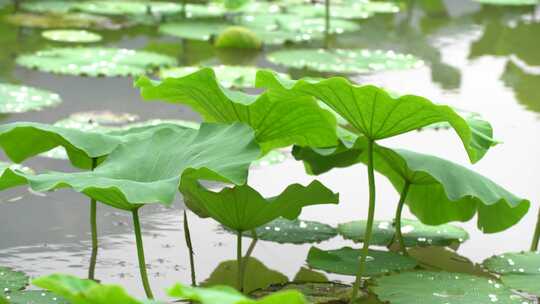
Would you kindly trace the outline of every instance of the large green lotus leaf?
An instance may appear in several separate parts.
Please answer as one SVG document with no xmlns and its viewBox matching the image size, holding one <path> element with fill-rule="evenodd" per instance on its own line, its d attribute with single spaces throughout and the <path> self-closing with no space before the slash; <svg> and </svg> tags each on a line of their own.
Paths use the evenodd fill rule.
<svg viewBox="0 0 540 304">
<path fill-rule="evenodd" d="M 216 76 L 219 81 L 220 85 L 226 88 L 251 88 L 255 87 L 255 81 L 258 68 L 253 66 L 237 66 L 219 65 L 217 66 L 210 66 L 214 71 Z M 183 77 L 196 72 L 200 70 L 203 67 L 189 66 L 181 67 L 162 68 L 160 71 L 160 78 L 176 78 Z M 279 73 L 279 77 L 289 78 L 288 74 Z"/>
<path fill-rule="evenodd" d="M 16 164 L 11 164 L 6 162 L 0 161 L 0 190 L 2 190 L 26 184 L 27 183 L 26 179 L 18 173 L 27 174 L 31 174 L 35 173 L 29 168 Z M 1 273 L 1 266 L 0 271 Z M 0 279 L 1 281 L 1 274 Z"/>
<path fill-rule="evenodd" d="M 260 227 L 256 228 L 256 232 L 258 239 L 268 241 L 285 244 L 286 243 L 296 244 L 315 243 L 319 243 L 335 237 L 337 233 L 336 229 L 329 225 L 314 221 L 307 221 L 298 219 L 290 220 L 283 218 L 278 218 Z M 246 231 L 243 236 L 252 237 L 251 232 Z"/>
<path fill-rule="evenodd" d="M 306 69 L 320 72 L 339 73 L 367 73 L 372 71 L 391 70 L 399 70 L 417 68 L 424 64 L 421 60 L 409 54 L 399 54 L 392 51 L 357 49 L 334 49 L 330 50 L 320 49 L 293 49 L 289 50 L 282 50 L 270 53 L 267 57 L 269 61 L 275 64 L 298 69 Z"/>
<path fill-rule="evenodd" d="M 15 291 L 24 289 L 28 284 L 29 278 L 24 272 L 16 271 L 10 268 L 0 266 L 0 294 Z"/>
<path fill-rule="evenodd" d="M 20 4 L 20 8 L 25 11 L 37 13 L 66 13 L 76 8 L 78 1 L 65 1 L 59 0 L 61 1 L 25 1 Z"/>
<path fill-rule="evenodd" d="M 353 276 L 357 274 L 361 250 L 348 247 L 344 247 L 336 250 L 322 250 L 316 247 L 311 247 L 307 259 L 308 265 L 312 268 L 323 270 L 327 272 Z M 369 276 L 374 276 L 396 271 L 406 270 L 415 268 L 418 264 L 414 259 L 392 252 L 386 251 L 370 250 L 366 260 L 364 275 Z"/>
<path fill-rule="evenodd" d="M 277 271 L 269 269 L 260 261 L 252 257 L 243 260 L 247 263 L 244 281 L 244 291 L 248 293 L 258 289 L 267 287 L 274 284 L 282 284 L 288 282 L 287 276 Z M 201 285 L 204 286 L 225 285 L 235 287 L 237 283 L 237 273 L 238 269 L 236 260 L 227 261 L 221 262 L 215 270 L 211 274 Z"/>
<path fill-rule="evenodd" d="M 448 224 L 433 226 L 425 225 L 418 221 L 414 220 L 402 219 L 402 233 L 404 242 L 406 247 L 421 246 L 451 246 L 462 243 L 469 238 L 469 234 L 462 228 L 454 225 Z M 373 228 L 372 237 L 370 243 L 374 245 L 389 246 L 395 241 L 395 227 L 393 221 L 375 221 Z M 337 227 L 339 232 L 344 238 L 359 242 L 363 242 L 365 233 L 366 224 L 366 220 L 359 220 L 341 224 Z"/>
<path fill-rule="evenodd" d="M 255 30 L 257 29 L 267 31 L 278 31 L 295 32 L 305 34 L 313 34 L 319 37 L 325 32 L 325 18 L 302 18 L 297 15 L 280 13 L 269 13 L 264 15 L 259 14 L 247 15 L 242 16 L 241 23 L 245 26 Z M 360 29 L 360 26 L 356 23 L 351 21 L 340 19 L 332 19 L 330 29 L 330 33 L 334 33 L 338 34 L 350 31 L 355 31 Z"/>
<path fill-rule="evenodd" d="M 519 253 L 507 253 L 489 258 L 482 263 L 489 271 L 497 273 L 501 275 L 501 279 L 504 284 L 510 288 L 533 294 L 540 298 L 540 276 L 540 252 L 523 252 Z"/>
<path fill-rule="evenodd" d="M 538 0 L 473 0 L 475 1 L 484 4 L 490 5 L 509 6 L 532 6 L 536 5 L 540 3 Z"/>
<path fill-rule="evenodd" d="M 380 300 L 397 304 L 407 304 L 411 303 L 426 304 L 444 304 L 448 303 L 459 304 L 484 303 L 519 304 L 529 304 L 533 303 L 513 293 L 508 289 L 500 286 L 496 281 L 481 277 L 461 273 L 420 271 L 418 272 L 405 272 L 393 275 L 380 277 L 376 279 L 376 285 L 370 287 Z"/>
<path fill-rule="evenodd" d="M 126 26 L 128 24 L 105 17 L 81 13 L 48 14 L 17 13 L 5 17 L 5 20 L 9 23 L 19 26 L 33 28 L 92 28 L 113 30 L 117 30 Z"/>
<path fill-rule="evenodd" d="M 62 101 L 59 95 L 55 93 L 35 88 L 22 85 L 17 85 L 0 83 L 0 113 L 20 113 L 35 110 L 39 110 L 43 108 L 55 106 L 61 103 Z"/>
<path fill-rule="evenodd" d="M 48 291 L 34 290 L 26 290 L 22 291 L 13 292 L 9 293 L 6 297 L 10 304 L 71 304 L 61 297 Z"/>
<path fill-rule="evenodd" d="M 199 130 L 187 129 L 169 126 L 153 132 L 152 136 L 130 141 L 117 147 L 98 168 L 90 172 L 65 173 L 55 172 L 33 176 L 25 175 L 34 191 L 46 191 L 60 188 L 69 187 L 94 199 L 119 209 L 131 210 L 143 204 L 158 203 L 168 205 L 172 202 L 177 192 L 181 177 L 206 179 L 241 184 L 245 183 L 248 166 L 261 153 L 255 144 L 252 129 L 240 123 L 232 125 L 203 124 Z"/>
<path fill-rule="evenodd" d="M 182 21 L 184 22 L 167 23 L 163 24 L 159 27 L 159 31 L 162 33 L 180 38 L 206 41 L 210 40 L 217 35 L 227 28 L 231 24 L 208 21 Z"/>
<path fill-rule="evenodd" d="M 78 43 L 89 43 L 101 41 L 102 39 L 101 35 L 91 32 L 84 30 L 50 30 L 42 32 L 42 36 L 47 39 L 53 41 L 61 42 Z"/>
<path fill-rule="evenodd" d="M 278 217 L 283 217 L 291 220 L 295 219 L 300 215 L 302 208 L 311 205 L 332 203 L 337 204 L 339 200 L 339 195 L 334 193 L 316 180 L 306 186 L 295 184 L 288 186 L 280 195 L 269 198 L 264 198 L 255 190 L 247 185 L 237 186 L 233 188 L 225 188 L 218 192 L 210 191 L 196 181 L 184 178 L 181 182 L 180 190 L 188 207 L 198 215 L 204 217 L 211 217 L 228 228 L 237 231 L 248 231 L 267 224 Z"/>
<path fill-rule="evenodd" d="M 176 65 L 176 61 L 174 58 L 150 52 L 118 48 L 89 47 L 85 48 L 56 48 L 19 56 L 15 61 L 20 65 L 29 68 L 51 73 L 73 75 L 78 75 L 95 77 L 102 76 L 126 76 L 143 74 L 148 71 L 159 67 Z"/>
<path fill-rule="evenodd" d="M 323 282 L 319 282 L 307 281 L 309 282 L 301 283 L 293 282 L 282 285 L 272 285 L 267 288 L 253 292 L 251 295 L 257 298 L 273 294 L 273 293 L 288 290 L 295 290 L 301 292 L 307 299 L 308 303 L 315 304 L 329 304 L 348 303 L 350 299 L 352 287 L 346 285 L 327 281 Z M 354 303 L 363 303 L 368 304 L 372 302 L 364 302 L 365 298 L 363 296 L 361 300 Z M 360 295 L 363 295 L 362 290 Z"/>
<path fill-rule="evenodd" d="M 486 177 L 455 163 L 437 157 L 400 149 L 395 150 L 375 145 L 374 154 L 374 166 L 377 171 L 387 177 L 400 193 L 405 182 L 411 183 L 406 202 L 413 214 L 425 224 L 430 225 L 439 225 L 454 221 L 468 221 L 477 213 L 479 229 L 486 233 L 493 233 L 502 231 L 516 224 L 527 212 L 530 205 L 529 201 L 516 196 Z M 333 154 L 326 156 L 315 150 L 296 148 L 293 154 L 297 159 L 306 161 L 310 169 L 328 169 L 338 165 L 343 165 L 343 159 Z M 365 138 L 359 138 L 352 149 L 347 150 L 352 156 L 347 155 L 345 163 L 354 163 L 354 151 L 359 155 L 355 162 L 367 162 L 367 153 L 361 153 L 367 150 L 367 142 Z M 322 162 L 324 167 L 318 167 L 311 164 Z"/>
<path fill-rule="evenodd" d="M 400 6 L 393 2 L 363 1 L 357 1 L 342 5 L 330 5 L 330 16 L 333 18 L 356 19 L 365 19 L 370 17 L 377 13 L 396 13 L 400 11 Z M 326 13 L 325 6 L 324 4 L 307 4 L 292 6 L 287 10 L 290 12 L 302 16 L 309 16 L 324 17 Z"/>
<path fill-rule="evenodd" d="M 292 91 L 279 91 L 266 93 L 256 96 L 226 89 L 221 87 L 212 69 L 205 68 L 197 72 L 181 78 L 170 78 L 158 83 L 142 77 L 137 80 L 136 86 L 140 88 L 142 97 L 147 100 L 162 100 L 173 103 L 187 104 L 200 114 L 206 121 L 226 123 L 240 121 L 248 124 L 255 130 L 257 139 L 266 153 L 275 148 L 286 147 L 293 144 L 304 146 L 330 146 L 336 144 L 336 122 L 332 114 L 320 108 L 315 100 L 309 96 Z"/>
<path fill-rule="evenodd" d="M 191 300 L 203 304 L 264 304 L 306 304 L 308 303 L 304 297 L 300 292 L 294 290 L 290 290 L 278 292 L 257 300 L 250 299 L 243 294 L 231 287 L 227 286 L 216 286 L 205 288 L 189 287 L 181 284 L 177 284 L 169 289 L 168 293 L 170 296 L 179 298 L 185 300 Z"/>
<path fill-rule="evenodd" d="M 492 129 L 489 123 L 481 120 L 465 120 L 450 107 L 436 104 L 425 98 L 413 95 L 407 95 L 395 98 L 384 90 L 372 85 L 358 86 L 341 77 L 335 77 L 317 82 L 302 80 L 295 82 L 280 79 L 268 71 L 259 71 L 256 86 L 291 92 L 298 92 L 313 96 L 325 103 L 349 123 L 352 129 L 372 140 L 378 140 L 398 135 L 439 122 L 448 122 L 459 136 L 463 144 L 471 162 L 475 163 L 483 157 L 489 148 L 496 143 L 492 138 Z"/>
<path fill-rule="evenodd" d="M 135 304 L 157 304 L 157 302 L 146 300 L 139 300 L 129 295 L 122 287 L 115 285 L 102 285 L 92 280 L 84 279 L 69 275 L 59 274 L 53 274 L 32 280 L 32 284 L 61 296 L 66 299 L 72 304 L 108 304 L 112 303 Z"/>
<path fill-rule="evenodd" d="M 163 15 L 179 14 L 182 10 L 182 6 L 178 3 L 157 1 L 155 2 L 145 1 L 82 1 L 76 5 L 77 9 L 88 13 L 108 15 L 144 15 L 150 14 Z"/>
</svg>

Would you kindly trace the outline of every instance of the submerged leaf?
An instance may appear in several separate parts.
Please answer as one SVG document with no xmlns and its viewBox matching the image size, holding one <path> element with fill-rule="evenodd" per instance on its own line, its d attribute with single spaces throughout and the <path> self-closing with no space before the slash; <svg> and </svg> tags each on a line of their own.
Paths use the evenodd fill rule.
<svg viewBox="0 0 540 304">
<path fill-rule="evenodd" d="M 374 50 L 358 49 L 354 50 L 338 49 L 333 50 L 317 49 L 294 49 L 290 50 L 281 50 L 268 54 L 268 60 L 275 64 L 298 69 L 306 69 L 320 72 L 357 73 L 365 73 L 373 71 L 388 70 L 398 70 L 416 68 L 423 65 L 422 61 L 415 57 L 409 54 L 397 54 L 392 51 Z"/>
<path fill-rule="evenodd" d="M 450 246 L 461 243 L 468 239 L 469 235 L 463 228 L 449 224 L 434 226 L 425 225 L 418 221 L 403 219 L 401 223 L 402 227 L 402 233 L 404 242 L 406 247 L 421 246 Z M 375 221 L 370 243 L 374 245 L 389 246 L 395 241 L 395 227 L 393 221 Z M 337 227 L 339 232 L 344 238 L 360 242 L 364 240 L 366 220 L 360 220 L 341 224 Z"/>
<path fill-rule="evenodd" d="M 207 121 L 228 123 L 238 121 L 249 124 L 255 131 L 257 139 L 265 152 L 278 148 L 295 144 L 303 146 L 321 146 L 336 145 L 335 119 L 332 114 L 325 110 L 321 109 L 313 98 L 294 92 L 284 92 L 266 93 L 256 96 L 226 89 L 221 87 L 212 69 L 205 68 L 197 72 L 181 78 L 174 79 L 170 78 L 158 83 L 144 77 L 139 78 L 136 83 L 137 87 L 141 89 L 141 94 L 145 100 L 162 100 L 172 103 L 186 104 L 199 113 Z"/>
<path fill-rule="evenodd" d="M 490 303 L 494 302 L 508 304 L 532 304 L 532 303 L 501 286 L 496 281 L 461 273 L 418 271 L 420 272 L 405 272 L 388 276 L 384 276 L 376 279 L 376 285 L 371 288 L 374 292 L 382 301 L 387 301 L 396 304 L 407 304 L 411 303 L 426 304 L 444 304 L 448 303 L 459 304 L 482 303 Z"/>
<path fill-rule="evenodd" d="M 248 231 L 266 224 L 279 217 L 283 217 L 291 220 L 295 219 L 300 215 L 302 208 L 311 205 L 332 203 L 337 204 L 339 200 L 339 195 L 334 193 L 319 182 L 315 181 L 306 186 L 295 184 L 288 186 L 278 197 L 264 198 L 255 190 L 247 185 L 237 186 L 233 188 L 225 188 L 219 192 L 210 191 L 196 181 L 188 179 L 181 179 L 180 190 L 188 207 L 197 214 L 204 217 L 211 217 L 228 228 L 237 231 Z"/>
<path fill-rule="evenodd" d="M 288 277 L 279 272 L 270 269 L 261 262 L 255 258 L 249 257 L 246 262 L 246 269 L 244 281 L 244 288 L 246 293 L 275 284 L 285 283 L 288 282 Z M 213 271 L 209 278 L 202 283 L 202 286 L 227 285 L 233 287 L 237 285 L 237 273 L 238 269 L 236 260 L 229 261 L 225 261 L 219 264 L 217 268 Z"/>
<path fill-rule="evenodd" d="M 126 76 L 143 74 L 147 71 L 161 67 L 175 65 L 176 61 L 174 58 L 150 52 L 116 48 L 88 47 L 86 48 L 56 48 L 37 52 L 33 54 L 21 55 L 15 60 L 19 65 L 49 73 L 72 75 L 79 75 L 95 77 L 102 76 Z"/>
<path fill-rule="evenodd" d="M 490 271 L 501 275 L 501 281 L 509 288 L 533 294 L 537 297 L 540 297 L 540 275 L 540 252 L 522 252 L 520 253 L 505 253 L 501 255 L 491 257 L 483 262 L 483 265 Z"/>
<path fill-rule="evenodd" d="M 39 89 L 22 85 L 17 85 L 0 83 L 0 113 L 20 113 L 35 110 L 40 110 L 43 108 L 56 106 L 62 102 L 62 101 L 59 95 L 55 93 Z"/>
<path fill-rule="evenodd" d="M 202 124 L 200 130 L 186 129 L 170 126 L 157 129 L 151 136 L 122 144 L 111 153 L 104 162 L 91 172 L 62 173 L 54 172 L 32 176 L 25 176 L 35 191 L 47 191 L 59 188 L 69 187 L 88 196 L 118 209 L 131 210 L 138 208 L 143 204 L 158 203 L 168 205 L 172 203 L 182 178 L 211 180 L 239 184 L 245 183 L 248 167 L 260 152 L 254 140 L 252 129 L 244 125 L 239 123 L 231 125 Z"/>
<path fill-rule="evenodd" d="M 24 289 L 28 284 L 29 278 L 24 272 L 16 271 L 10 268 L 0 266 L 0 294 L 15 291 Z"/>
<path fill-rule="evenodd" d="M 325 251 L 311 246 L 307 259 L 308 265 L 313 268 L 323 270 L 327 272 L 353 276 L 357 274 L 361 251 L 357 249 L 346 247 L 336 250 L 329 250 Z M 407 270 L 415 268 L 418 264 L 414 259 L 392 252 L 373 250 L 370 249 L 366 261 L 364 275 L 369 276 L 374 276 L 396 271 Z"/>
<path fill-rule="evenodd" d="M 97 42 L 103 39 L 99 34 L 83 30 L 49 30 L 42 32 L 42 36 L 46 39 L 59 42 L 82 43 L 88 43 Z"/>
</svg>

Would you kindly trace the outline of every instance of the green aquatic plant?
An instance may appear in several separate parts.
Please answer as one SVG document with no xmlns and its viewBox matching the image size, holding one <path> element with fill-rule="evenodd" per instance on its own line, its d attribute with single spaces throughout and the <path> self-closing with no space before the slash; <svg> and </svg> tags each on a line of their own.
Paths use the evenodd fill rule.
<svg viewBox="0 0 540 304">
<path fill-rule="evenodd" d="M 84 30 L 50 30 L 42 32 L 42 37 L 49 40 L 58 42 L 79 43 L 90 43 L 97 42 L 102 40 L 102 36 L 96 33 L 91 32 Z"/>
<path fill-rule="evenodd" d="M 465 120 L 450 107 L 436 104 L 422 97 L 411 95 L 394 98 L 385 91 L 374 86 L 359 86 L 352 84 L 344 78 L 336 77 L 316 82 L 302 80 L 295 82 L 285 81 L 276 77 L 270 72 L 260 72 L 257 81 L 258 86 L 280 91 L 295 92 L 315 97 L 327 105 L 341 117 L 340 121 L 352 131 L 345 132 L 348 138 L 361 145 L 362 157 L 368 168 L 369 208 L 363 251 L 359 265 L 351 302 L 356 298 L 362 275 L 364 274 L 373 226 L 375 207 L 375 169 L 381 162 L 377 159 L 379 147 L 375 141 L 395 136 L 436 123 L 444 122 L 450 124 L 460 138 L 471 162 L 478 162 L 495 142 L 492 138 L 491 126 L 486 122 L 475 120 Z M 519 205 L 505 222 L 511 225 L 523 216 L 529 206 L 528 201 L 521 200 L 507 192 L 501 192 L 504 200 L 500 201 L 493 195 L 483 200 L 495 208 L 489 208 L 474 199 L 468 204 L 458 205 L 443 202 L 440 207 L 447 212 L 450 207 L 455 209 L 436 218 L 435 212 L 429 212 L 433 207 L 438 208 L 439 204 L 434 205 L 431 199 L 428 204 L 425 200 L 418 202 L 417 214 L 431 215 L 420 219 L 433 223 L 443 220 L 471 218 L 476 210 L 486 210 L 487 214 L 510 210 Z M 355 162 L 357 158 L 349 149 L 351 145 L 342 144 L 342 146 L 322 152 L 324 156 L 330 155 L 329 159 L 337 164 L 329 164 L 325 161 L 315 165 L 322 167 L 322 173 L 335 166 L 348 166 Z M 396 155 L 392 153 L 391 165 L 386 165 L 389 171 L 403 172 L 407 178 L 415 178 L 417 174 L 413 174 L 416 166 L 421 170 L 422 162 L 407 162 L 410 155 L 414 161 L 415 154 L 404 152 Z M 489 229 L 496 231 L 505 225 L 505 223 L 494 223 L 491 217 L 487 216 L 484 220 L 480 218 L 479 223 Z M 469 197 L 467 191 L 475 191 L 466 187 L 455 191 L 458 196 L 450 196 L 449 202 Z M 400 174 L 392 173 L 403 190 L 407 195 L 410 185 Z M 428 185 L 437 179 L 425 174 L 418 174 L 418 177 L 427 178 Z M 432 165 L 437 158 L 427 158 Z M 435 167 L 436 171 L 444 171 L 444 167 Z M 443 187 L 434 187 L 443 194 Z M 308 171 L 313 170 L 313 166 L 309 165 Z M 482 178 L 475 176 L 475 181 Z M 459 209 L 465 207 L 465 212 Z M 484 181 L 477 181 L 478 185 Z"/>
<path fill-rule="evenodd" d="M 219 48 L 249 49 L 256 50 L 260 49 L 262 47 L 262 43 L 256 33 L 247 28 L 240 26 L 230 26 L 223 30 L 217 37 L 215 41 L 214 45 Z"/>
<path fill-rule="evenodd" d="M 264 198 L 255 190 L 247 185 L 236 186 L 232 188 L 226 187 L 218 192 L 209 190 L 197 181 L 185 178 L 181 181 L 180 191 L 184 196 L 185 203 L 195 213 L 202 217 L 210 217 L 237 233 L 237 254 L 238 280 L 237 287 L 242 292 L 244 288 L 244 277 L 246 266 L 242 257 L 242 234 L 247 231 L 252 231 L 280 217 L 292 220 L 299 216 L 303 207 L 311 205 L 332 203 L 337 204 L 339 199 L 338 194 L 334 193 L 316 180 L 307 186 L 297 184 L 289 185 L 280 195 L 269 198 Z"/>
<path fill-rule="evenodd" d="M 490 271 L 499 275 L 503 284 L 509 288 L 534 295 L 535 297 L 540 298 L 540 286 L 538 283 L 540 279 L 540 252 L 523 252 L 519 253 L 506 253 L 486 259 L 482 265 Z"/>
<path fill-rule="evenodd" d="M 21 113 L 33 110 L 40 110 L 44 108 L 56 106 L 62 102 L 61 98 L 58 94 L 48 91 L 22 85 L 16 85 L 12 84 L 0 83 L 0 113 Z"/>
<path fill-rule="evenodd" d="M 48 304 L 69 304 L 66 300 L 48 291 L 38 290 L 30 290 L 26 289 L 29 283 L 29 277 L 24 273 L 20 271 L 16 271 L 10 268 L 0 266 L 0 304 L 21 304 L 25 303 Z"/>
<path fill-rule="evenodd" d="M 531 246 L 531 251 L 537 251 L 539 250 L 540 236 L 540 208 L 539 208 L 536 226 L 535 231 L 533 235 Z"/>
</svg>

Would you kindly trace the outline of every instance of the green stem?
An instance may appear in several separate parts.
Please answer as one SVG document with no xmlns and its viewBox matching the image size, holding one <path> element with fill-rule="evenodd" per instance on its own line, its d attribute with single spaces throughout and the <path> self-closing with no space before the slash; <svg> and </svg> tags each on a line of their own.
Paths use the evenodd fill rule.
<svg viewBox="0 0 540 304">
<path fill-rule="evenodd" d="M 186 12 L 187 0 L 182 0 L 182 7 L 181 14 L 182 18 L 186 18 Z"/>
<path fill-rule="evenodd" d="M 374 172 L 373 163 L 373 151 L 374 141 L 370 139 L 368 143 L 367 153 L 368 157 L 367 165 L 368 169 L 369 195 L 369 205 L 368 218 L 365 231 L 363 248 L 361 254 L 357 273 L 355 283 L 354 282 L 350 303 L 353 304 L 357 297 L 363 273 L 364 273 L 365 269 L 366 260 L 369 252 L 369 248 L 374 220 L 376 192 Z"/>
<path fill-rule="evenodd" d="M 184 224 L 184 230 L 185 240 L 188 248 L 190 263 L 191 277 L 191 281 L 193 288 L 197 286 L 196 280 L 195 269 L 194 258 L 194 254 L 190 233 L 187 215 L 187 213 L 185 209 L 183 214 Z"/>
<path fill-rule="evenodd" d="M 406 181 L 401 193 L 396 212 L 395 218 L 395 222 L 396 238 L 398 242 L 400 249 L 400 251 L 404 254 L 402 255 L 408 256 L 408 253 L 406 249 L 405 244 L 402 233 L 402 229 L 401 220 L 403 208 L 406 199 L 410 186 L 410 182 Z"/>
<path fill-rule="evenodd" d="M 139 267 L 141 278 L 146 295 L 149 299 L 153 299 L 153 294 L 151 290 L 148 278 L 146 267 L 142 237 L 138 211 L 139 208 L 135 208 L 132 212 L 134 231 L 136 239 L 137 252 L 138 256 Z"/>
<path fill-rule="evenodd" d="M 243 271 L 244 269 L 242 265 L 243 261 L 242 256 L 242 231 L 238 231 L 237 234 L 237 287 L 240 292 L 243 292 L 244 288 L 244 275 Z"/>
<path fill-rule="evenodd" d="M 91 234 L 92 248 L 89 268 L 88 273 L 88 279 L 95 280 L 95 270 L 97 261 L 98 249 L 98 244 L 97 221 L 97 203 L 95 199 L 90 199 L 90 218 Z M 97 166 L 97 158 L 92 158 L 91 168 L 92 172 Z"/>
<path fill-rule="evenodd" d="M 251 231 L 252 237 L 252 241 L 244 257 L 244 266 L 243 264 L 244 269 L 246 268 L 247 260 L 248 259 L 252 256 L 251 255 L 253 252 L 258 241 L 258 236 L 255 229 L 252 229 Z"/>
<path fill-rule="evenodd" d="M 330 0 L 325 0 L 325 48 L 329 49 L 329 45 L 330 27 Z"/>
<path fill-rule="evenodd" d="M 531 247 L 531 251 L 537 251 L 539 247 L 540 239 L 540 208 L 539 210 L 538 217 L 535 231 Z"/>
</svg>

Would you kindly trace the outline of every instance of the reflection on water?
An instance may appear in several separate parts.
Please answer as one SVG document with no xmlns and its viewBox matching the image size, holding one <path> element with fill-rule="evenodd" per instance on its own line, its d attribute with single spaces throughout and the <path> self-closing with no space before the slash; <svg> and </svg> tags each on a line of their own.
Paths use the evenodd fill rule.
<svg viewBox="0 0 540 304">
<path fill-rule="evenodd" d="M 353 76 L 354 80 L 379 84 L 397 92 L 417 93 L 439 102 L 481 113 L 493 123 L 497 137 L 505 143 L 494 149 L 474 168 L 534 203 L 530 214 L 510 230 L 494 235 L 485 235 L 478 231 L 474 221 L 462 224 L 471 234 L 471 239 L 459 249 L 459 253 L 477 263 L 495 253 L 526 249 L 532 236 L 540 194 L 538 183 L 540 144 L 536 139 L 540 131 L 540 122 L 535 112 L 540 112 L 540 39 L 540 21 L 530 9 L 490 8 L 465 0 L 408 0 L 410 8 L 396 15 L 382 15 L 361 21 L 362 30 L 332 38 L 331 46 L 345 48 L 382 48 L 413 54 L 423 59 L 428 66 L 417 70 Z M 21 188 L 0 193 L 0 265 L 14 266 L 33 275 L 62 272 L 85 276 L 89 255 L 88 201 L 84 196 L 65 190 L 49 193 L 44 197 L 34 195 Z M 116 78 L 88 78 L 52 75 L 17 67 L 13 62 L 17 54 L 60 45 L 40 38 L 40 30 L 17 27 L 0 22 L 0 81 L 27 84 L 58 92 L 66 102 L 56 108 L 38 112 L 2 116 L 2 122 L 27 120 L 51 123 L 78 111 L 107 110 L 137 114 L 143 120 L 154 118 L 177 118 L 199 120 L 198 116 L 188 109 L 172 105 L 142 102 L 130 79 Z M 153 206 L 143 208 L 142 221 L 146 253 L 153 289 L 160 292 L 177 281 L 190 282 L 188 253 L 183 242 L 181 201 L 171 209 Z M 154 27 L 142 25 L 123 31 L 99 31 L 106 45 L 148 49 L 173 56 L 186 65 L 198 64 L 237 63 L 271 66 L 261 53 L 218 52 L 207 42 L 184 41 L 159 35 Z M 98 217 L 101 243 L 96 276 L 106 282 L 120 282 L 135 294 L 141 295 L 134 242 L 129 214 L 100 205 Z M 318 179 L 342 195 L 341 206 L 315 206 L 304 210 L 302 218 L 334 224 L 366 217 L 367 196 L 365 168 L 357 166 L 328 172 Z M 190 214 L 198 280 L 203 281 L 215 275 L 226 261 L 235 259 L 235 236 L 221 232 L 213 221 L 200 219 Z M 391 145 L 434 154 L 464 164 L 466 159 L 453 132 L 428 132 L 405 135 L 386 142 Z M 260 241 L 252 254 L 267 267 L 293 279 L 303 265 L 310 245 L 283 245 Z M 250 182 L 265 195 L 277 194 L 292 182 L 308 183 L 313 177 L 305 175 L 302 165 L 289 159 L 281 164 L 256 169 L 251 173 Z M 378 191 L 377 219 L 390 219 L 394 213 L 397 195 L 387 180 L 377 175 Z M 48 169 L 71 171 L 69 164 L 59 160 L 35 159 L 26 163 L 39 172 Z M 353 245 L 338 237 L 317 245 L 323 249 L 333 249 Z M 475 266 L 464 260 L 460 265 L 467 271 L 476 272 Z M 350 277 L 329 275 L 329 279 L 350 282 Z M 445 256 L 441 253 L 419 252 L 419 256 Z M 306 75 L 305 71 L 293 71 L 295 76 Z M 8 14 L 11 8 L 2 9 L 2 14 Z M 322 42 L 313 42 L 312 46 L 320 46 Z"/>
</svg>

